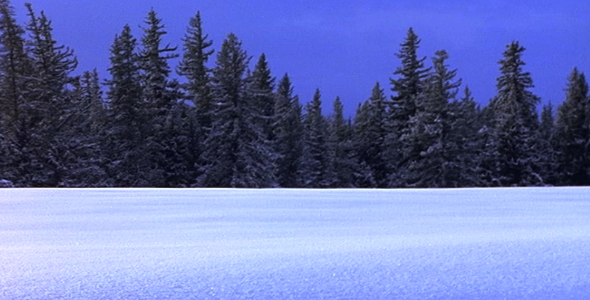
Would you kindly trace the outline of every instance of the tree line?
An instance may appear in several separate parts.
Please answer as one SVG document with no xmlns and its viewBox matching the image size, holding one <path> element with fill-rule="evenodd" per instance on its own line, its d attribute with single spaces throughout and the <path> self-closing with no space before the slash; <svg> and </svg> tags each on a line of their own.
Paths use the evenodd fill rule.
<svg viewBox="0 0 590 300">
<path fill-rule="evenodd" d="M 230 33 L 215 54 L 212 42 L 204 31 L 199 12 L 189 21 L 181 49 L 163 44 L 164 26 L 154 10 L 150 11 L 137 38 L 129 26 L 125 26 L 110 45 L 110 64 L 107 79 L 101 82 L 95 69 L 74 77 L 77 60 L 72 50 L 53 39 L 51 22 L 42 11 L 39 15 L 27 4 L 28 24 L 19 26 L 9 0 L 0 0 L 0 178 L 23 187 L 250 187 L 365 188 L 590 185 L 590 103 L 585 75 L 575 68 L 567 79 L 565 99 L 554 114 L 551 104 L 544 106 L 538 116 L 539 97 L 532 93 L 533 81 L 522 59 L 525 49 L 517 41 L 508 44 L 499 63 L 501 75 L 497 79 L 497 93 L 487 106 L 481 108 L 447 62 L 449 55 L 445 50 L 436 51 L 430 61 L 418 54 L 420 39 L 410 27 L 397 55 L 399 61 L 387 88 L 377 83 L 357 109 L 354 118 L 345 118 L 340 98 L 333 100 L 333 115 L 322 114 L 322 96 L 319 89 L 304 106 L 293 90 L 293 84 L 287 74 L 276 80 L 263 53 L 253 69 L 249 68 L 251 58 L 236 35 Z M 173 71 L 168 61 L 178 57 L 180 62 Z M 393 96 L 386 96 L 388 88 Z"/>
</svg>

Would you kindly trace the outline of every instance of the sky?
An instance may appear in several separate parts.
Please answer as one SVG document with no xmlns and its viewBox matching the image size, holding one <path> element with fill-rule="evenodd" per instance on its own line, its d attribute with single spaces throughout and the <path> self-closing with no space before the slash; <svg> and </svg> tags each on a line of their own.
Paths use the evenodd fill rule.
<svg viewBox="0 0 590 300">
<path fill-rule="evenodd" d="M 279 79 L 287 72 L 291 78 L 296 92 L 303 103 L 310 101 L 316 88 L 321 89 L 324 113 L 329 115 L 336 95 L 342 98 L 347 116 L 353 116 L 359 103 L 368 99 L 376 82 L 380 82 L 388 96 L 392 94 L 389 81 L 400 62 L 396 56 L 409 28 L 412 27 L 421 40 L 419 55 L 427 58 L 426 63 L 429 67 L 435 51 L 444 49 L 450 54 L 449 67 L 457 70 L 464 86 L 469 85 L 477 102 L 485 106 L 495 94 L 496 79 L 499 75 L 499 61 L 506 46 L 514 40 L 526 48 L 523 58 L 535 84 L 534 93 L 541 97 L 543 103 L 551 102 L 555 106 L 563 101 L 567 77 L 575 66 L 584 73 L 590 70 L 590 6 L 586 0 L 555 1 L 537 0 L 514 1 L 510 0 L 485 1 L 473 0 L 429 1 L 401 0 L 394 1 L 382 0 L 347 1 L 335 0 L 309 0 L 287 1 L 257 0 L 239 1 L 231 0 L 75 0 L 29 0 L 37 11 L 43 10 L 53 23 L 55 40 L 73 49 L 79 61 L 78 73 L 97 68 L 102 79 L 108 79 L 109 49 L 115 37 L 126 24 L 130 25 L 135 36 L 139 38 L 147 13 L 153 8 L 162 20 L 169 34 L 163 38 L 165 42 L 182 50 L 182 40 L 190 18 L 200 11 L 204 30 L 214 42 L 214 49 L 218 51 L 227 34 L 234 32 L 243 43 L 244 48 L 252 58 L 251 67 L 263 52 L 275 77 Z M 19 21 L 23 24 L 27 21 L 23 0 L 13 0 Z"/>
</svg>

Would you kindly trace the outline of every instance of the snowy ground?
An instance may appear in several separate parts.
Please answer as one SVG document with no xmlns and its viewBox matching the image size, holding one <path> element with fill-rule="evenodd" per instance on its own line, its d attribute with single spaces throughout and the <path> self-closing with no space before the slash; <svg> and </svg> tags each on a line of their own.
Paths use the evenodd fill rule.
<svg viewBox="0 0 590 300">
<path fill-rule="evenodd" d="M 525 189 L 412 190 L 262 190 L 83 189 L 0 189 L 0 299 L 590 299 L 590 188 L 531 188 Z"/>
</svg>

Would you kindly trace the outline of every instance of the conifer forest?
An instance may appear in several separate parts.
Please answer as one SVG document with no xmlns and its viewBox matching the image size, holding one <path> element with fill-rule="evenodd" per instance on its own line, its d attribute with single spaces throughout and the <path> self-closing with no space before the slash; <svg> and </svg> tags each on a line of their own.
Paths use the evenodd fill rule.
<svg viewBox="0 0 590 300">
<path fill-rule="evenodd" d="M 441 50 L 428 57 L 421 57 L 419 36 L 410 27 L 393 60 L 398 67 L 391 70 L 390 82 L 375 84 L 350 118 L 343 114 L 341 99 L 323 99 L 319 88 L 311 99 L 300 99 L 294 92 L 294 84 L 287 74 L 273 74 L 264 53 L 255 59 L 249 55 L 236 35 L 230 33 L 218 47 L 210 39 L 198 13 L 190 20 L 180 47 L 176 48 L 163 44 L 164 24 L 153 9 L 146 17 L 140 31 L 125 25 L 110 45 L 98 45 L 110 49 L 108 74 L 100 78 L 96 69 L 76 75 L 77 61 L 74 51 L 53 38 L 51 19 L 27 4 L 27 24 L 18 23 L 10 0 L 0 0 L 0 179 L 18 187 L 158 187 L 415 188 L 583 185 L 590 185 L 590 101 L 585 74 L 576 68 L 563 76 L 564 99 L 557 107 L 541 106 L 541 99 L 531 91 L 534 83 L 524 61 L 525 47 L 516 41 L 510 42 L 498 56 L 500 75 L 496 81 L 496 95 L 485 105 L 479 105 L 447 60 L 451 53 Z M 333 106 L 333 113 L 325 115 L 326 105 Z"/>
</svg>

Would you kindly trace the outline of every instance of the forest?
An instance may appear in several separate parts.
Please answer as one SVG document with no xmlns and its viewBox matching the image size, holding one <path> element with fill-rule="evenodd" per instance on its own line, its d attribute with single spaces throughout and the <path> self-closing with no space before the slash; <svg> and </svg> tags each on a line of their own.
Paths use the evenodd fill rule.
<svg viewBox="0 0 590 300">
<path fill-rule="evenodd" d="M 14 9 L 9 0 L 0 0 L 0 178 L 18 187 L 190 187 L 297 188 L 421 188 L 582 185 L 590 185 L 590 102 L 585 74 L 576 68 L 564 76 L 565 97 L 555 110 L 550 104 L 540 107 L 541 99 L 532 92 L 533 80 L 523 61 L 524 47 L 514 40 L 498 55 L 500 75 L 497 79 L 495 96 L 484 106 L 479 105 L 447 60 L 450 55 L 442 49 L 428 59 L 419 55 L 420 37 L 410 28 L 396 55 L 397 66 L 387 84 L 377 82 L 351 118 L 344 117 L 341 99 L 330 99 L 334 112 L 328 116 L 321 111 L 325 102 L 318 88 L 312 99 L 298 99 L 288 74 L 275 77 L 264 54 L 260 55 L 250 69 L 251 58 L 238 37 L 230 33 L 215 51 L 198 13 L 190 20 L 180 48 L 163 45 L 164 24 L 153 9 L 146 16 L 140 32 L 133 32 L 130 26 L 123 27 L 110 46 L 110 64 L 106 78 L 101 79 L 95 69 L 76 75 L 77 61 L 74 51 L 53 38 L 51 22 L 43 12 L 38 13 L 27 3 L 28 22 L 22 25 L 17 22 Z M 177 57 L 181 63 L 169 65 Z"/>
</svg>

